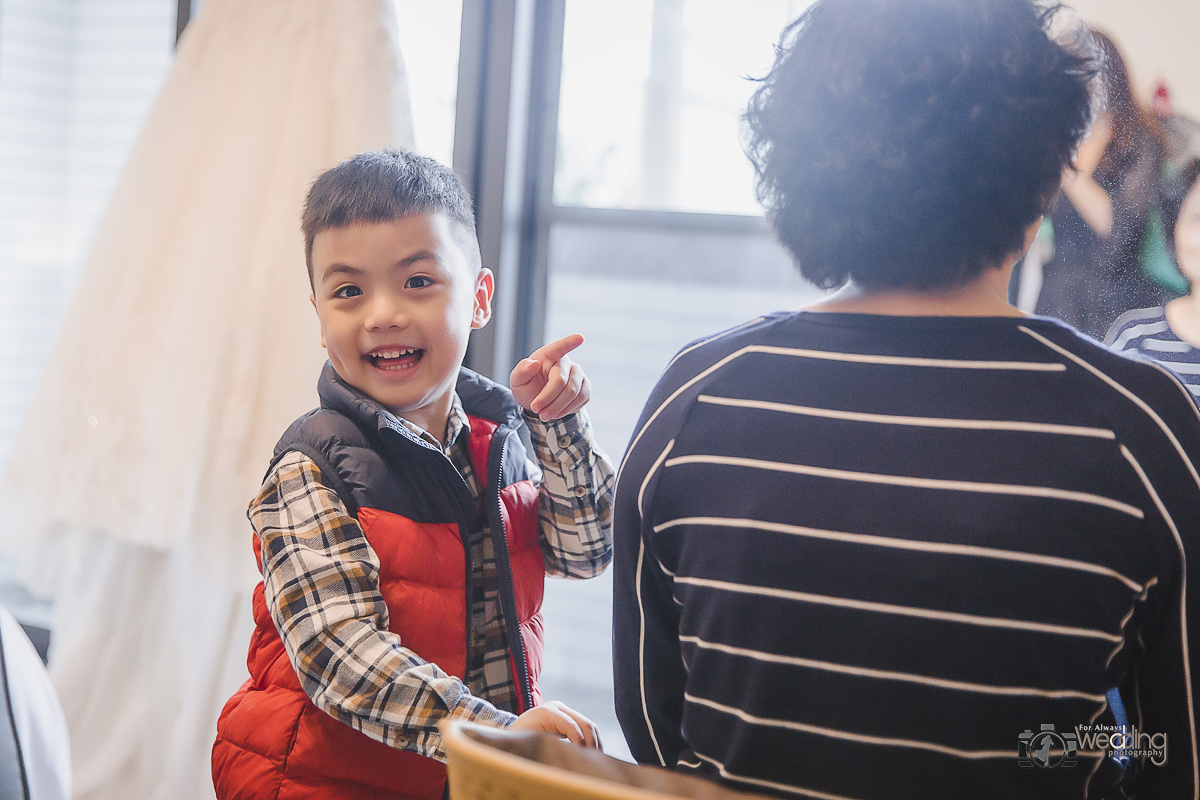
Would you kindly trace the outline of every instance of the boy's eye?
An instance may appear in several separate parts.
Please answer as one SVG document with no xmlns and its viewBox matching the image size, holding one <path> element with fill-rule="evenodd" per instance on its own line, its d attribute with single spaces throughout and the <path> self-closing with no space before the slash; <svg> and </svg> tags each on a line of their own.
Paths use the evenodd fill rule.
<svg viewBox="0 0 1200 800">
<path fill-rule="evenodd" d="M 359 296 L 362 294 L 362 290 L 358 287 L 353 285 L 349 285 L 339 288 L 334 292 L 333 296 L 337 298 L 350 298 Z"/>
<path fill-rule="evenodd" d="M 405 288 L 420 289 L 432 285 L 433 280 L 426 276 L 418 275 L 408 278 L 405 284 Z"/>
</svg>

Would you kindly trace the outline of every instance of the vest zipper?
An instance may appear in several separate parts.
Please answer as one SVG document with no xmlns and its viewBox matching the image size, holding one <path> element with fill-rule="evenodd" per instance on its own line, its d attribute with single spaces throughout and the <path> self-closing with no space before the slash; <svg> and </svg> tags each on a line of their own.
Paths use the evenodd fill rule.
<svg viewBox="0 0 1200 800">
<path fill-rule="evenodd" d="M 463 679 L 464 685 L 468 681 L 473 651 L 476 645 L 472 616 L 473 596 L 473 581 L 472 558 L 469 542 L 470 534 L 469 525 L 472 515 L 467 511 L 468 507 L 464 502 L 458 491 L 452 491 L 456 511 L 460 542 L 464 550 L 465 632 L 465 644 L 466 654 Z M 442 460 L 454 477 L 451 479 L 457 490 L 460 485 L 470 495 L 470 488 L 449 458 L 442 454 Z"/>
<path fill-rule="evenodd" d="M 518 690 L 521 696 L 522 710 L 528 710 L 533 707 L 532 691 L 529 678 L 527 656 L 521 631 L 515 596 L 515 582 L 509 556 L 509 540 L 508 531 L 505 527 L 500 489 L 509 436 L 515 432 L 510 428 L 505 431 L 501 442 L 499 459 L 492 484 L 495 491 L 496 524 L 492 526 L 494 531 L 498 530 L 500 534 L 498 544 L 503 544 L 503 548 L 497 548 L 497 559 L 498 567 L 504 570 L 506 579 L 501 581 L 509 612 L 505 616 L 510 618 L 510 644 L 513 650 L 518 676 Z"/>
</svg>

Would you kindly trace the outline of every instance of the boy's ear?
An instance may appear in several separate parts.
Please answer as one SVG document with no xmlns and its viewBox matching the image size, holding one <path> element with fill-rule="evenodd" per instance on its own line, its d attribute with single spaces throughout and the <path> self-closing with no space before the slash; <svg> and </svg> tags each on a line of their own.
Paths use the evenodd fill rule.
<svg viewBox="0 0 1200 800">
<path fill-rule="evenodd" d="M 474 298 L 474 307 L 471 322 L 471 329 L 481 329 L 487 324 L 491 316 L 491 302 L 494 291 L 494 276 L 491 270 L 487 268 L 481 268 L 476 278 L 476 282 Z"/>
<path fill-rule="evenodd" d="M 319 311 L 318 313 L 318 320 L 320 335 L 321 345 L 323 349 L 327 349 L 324 333 L 323 325 L 320 324 Z M 315 312 L 317 309 L 315 298 L 315 294 L 310 294 L 310 301 L 314 308 Z"/>
</svg>

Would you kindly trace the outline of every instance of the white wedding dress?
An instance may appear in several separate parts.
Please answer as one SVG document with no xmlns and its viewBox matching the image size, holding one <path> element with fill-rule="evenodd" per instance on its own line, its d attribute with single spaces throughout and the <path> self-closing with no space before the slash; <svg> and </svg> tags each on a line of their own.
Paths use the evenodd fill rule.
<svg viewBox="0 0 1200 800">
<path fill-rule="evenodd" d="M 409 104 L 391 0 L 207 0 L 180 41 L 175 64 L 129 158 L 90 250 L 33 404 L 4 475 L 0 538 L 10 552 L 23 547 L 23 578 L 56 601 L 50 667 L 71 731 L 75 798 L 91 800 L 184 800 L 212 797 L 209 755 L 219 708 L 246 677 L 245 654 L 252 625 L 248 596 L 257 579 L 245 511 L 269 462 L 274 443 L 292 420 L 316 404 L 315 384 L 324 357 L 309 294 L 299 217 L 305 192 L 318 173 L 359 151 L 412 144 Z"/>
</svg>

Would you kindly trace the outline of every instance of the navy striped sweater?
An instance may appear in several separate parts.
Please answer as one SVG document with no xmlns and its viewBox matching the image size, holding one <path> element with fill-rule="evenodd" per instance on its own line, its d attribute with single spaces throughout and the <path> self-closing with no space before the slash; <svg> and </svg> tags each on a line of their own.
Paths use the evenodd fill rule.
<svg viewBox="0 0 1200 800">
<path fill-rule="evenodd" d="M 1200 397 L 1200 350 L 1181 339 L 1171 328 L 1166 318 L 1165 306 L 1137 309 L 1125 313 L 1116 320 L 1106 336 L 1105 343 L 1118 352 L 1133 352 L 1162 363 L 1178 374 L 1194 397 Z"/>
<path fill-rule="evenodd" d="M 1100 797 L 1136 779 L 1140 797 L 1197 798 L 1196 687 L 1199 607 L 1200 509 L 1200 415 L 1178 379 L 1156 365 L 1111 352 L 1055 320 L 1040 318 L 914 318 L 799 312 L 764 317 L 687 347 L 669 365 L 643 412 L 620 472 L 615 502 L 614 657 L 618 715 L 634 757 L 786 796 L 863 800 Z M 1166 744 L 1165 764 L 1154 753 L 1135 754 L 1128 771 L 1099 747 L 1093 726 L 1118 724 L 1105 695 L 1119 687 L 1132 726 Z"/>
</svg>

